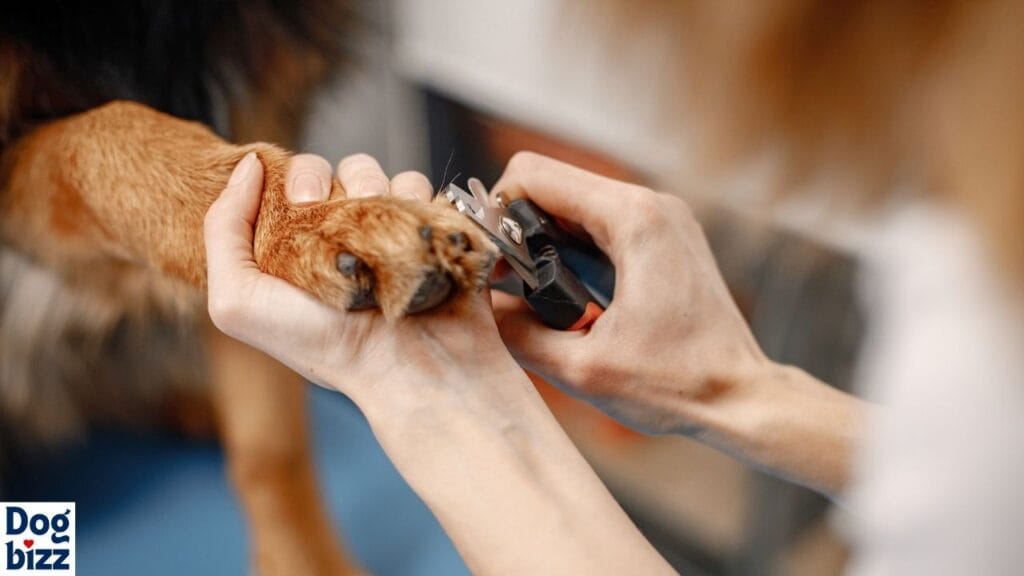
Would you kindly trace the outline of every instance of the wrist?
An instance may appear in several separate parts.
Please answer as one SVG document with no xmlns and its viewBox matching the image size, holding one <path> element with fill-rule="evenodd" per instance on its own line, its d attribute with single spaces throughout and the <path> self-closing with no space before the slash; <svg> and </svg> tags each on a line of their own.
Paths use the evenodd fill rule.
<svg viewBox="0 0 1024 576">
<path fill-rule="evenodd" d="M 458 367 L 433 373 L 410 371 L 392 374 L 350 395 L 384 444 L 391 438 L 398 439 L 393 449 L 396 453 L 406 451 L 423 453 L 423 444 L 433 438 L 463 434 L 488 434 L 503 430 L 510 434 L 548 410 L 526 375 L 520 370 L 481 375 L 468 373 Z M 445 447 L 430 445 L 431 451 Z"/>
<path fill-rule="evenodd" d="M 820 381 L 798 368 L 767 361 L 733 373 L 727 381 L 720 385 L 723 391 L 701 405 L 700 431 L 697 435 L 701 440 L 758 467 L 829 494 L 834 494 L 842 490 L 848 478 L 854 450 L 861 434 L 861 426 L 866 405 L 863 401 Z"/>
<path fill-rule="evenodd" d="M 555 566 L 566 562 L 574 571 L 595 572 L 610 564 L 620 573 L 638 562 L 636 551 L 643 550 L 642 561 L 650 574 L 664 564 L 641 536 L 561 428 L 525 374 L 517 369 L 515 373 L 468 379 L 454 370 L 446 380 L 420 384 L 428 391 L 395 404 L 376 403 L 365 412 L 377 438 L 404 478 L 435 514 L 471 568 L 481 572 L 528 573 L 536 571 L 538 557 Z"/>
<path fill-rule="evenodd" d="M 396 364 L 371 375 L 361 374 L 356 378 L 344 373 L 329 379 L 329 385 L 349 396 L 371 423 L 384 428 L 402 431 L 431 425 L 428 421 L 449 417 L 470 410 L 472 415 L 492 417 L 535 400 L 540 402 L 538 394 L 521 368 L 511 361 L 507 363 L 488 363 L 485 367 L 454 363 L 436 363 Z"/>
</svg>

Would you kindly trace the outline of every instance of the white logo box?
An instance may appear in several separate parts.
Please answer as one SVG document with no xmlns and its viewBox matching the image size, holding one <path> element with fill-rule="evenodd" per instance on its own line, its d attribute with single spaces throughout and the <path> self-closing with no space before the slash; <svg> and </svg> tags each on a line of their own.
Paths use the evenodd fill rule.
<svg viewBox="0 0 1024 576">
<path fill-rule="evenodd" d="M 0 576 L 43 575 L 74 576 L 76 572 L 75 559 L 76 536 L 75 531 L 76 510 L 74 502 L 0 502 Z"/>
</svg>

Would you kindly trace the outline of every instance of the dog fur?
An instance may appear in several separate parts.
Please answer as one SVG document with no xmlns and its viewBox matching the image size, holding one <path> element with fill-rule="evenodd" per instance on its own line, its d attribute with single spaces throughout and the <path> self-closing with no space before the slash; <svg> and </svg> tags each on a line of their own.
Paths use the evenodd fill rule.
<svg viewBox="0 0 1024 576">
<path fill-rule="evenodd" d="M 466 220 L 444 207 L 388 198 L 348 200 L 337 181 L 327 204 L 291 207 L 282 191 L 290 153 L 271 143 L 230 144 L 208 128 L 214 126 L 237 137 L 294 143 L 296 120 L 305 110 L 305 97 L 324 78 L 338 52 L 333 44 L 347 11 L 333 2 L 233 2 L 110 0 L 89 3 L 15 2 L 0 27 L 0 402 L 0 433 L 23 444 L 74 438 L 94 422 L 145 425 L 171 420 L 197 430 L 204 427 L 201 406 L 209 399 L 228 458 L 229 468 L 250 521 L 256 565 L 262 574 L 341 574 L 356 570 L 335 539 L 317 493 L 307 438 L 302 387 L 294 374 L 267 357 L 212 331 L 203 314 L 205 274 L 202 223 L 206 210 L 224 186 L 234 165 L 248 152 L 255 152 L 265 167 L 264 191 L 255 237 L 255 256 L 260 269 L 286 279 L 339 309 L 374 301 L 390 319 L 405 314 L 428 277 L 446 276 L 458 291 L 478 288 L 494 258 L 491 245 Z M 352 253 L 362 264 L 355 275 L 340 274 L 336 257 Z M 191 410 L 167 410 L 170 400 L 187 398 Z"/>
</svg>

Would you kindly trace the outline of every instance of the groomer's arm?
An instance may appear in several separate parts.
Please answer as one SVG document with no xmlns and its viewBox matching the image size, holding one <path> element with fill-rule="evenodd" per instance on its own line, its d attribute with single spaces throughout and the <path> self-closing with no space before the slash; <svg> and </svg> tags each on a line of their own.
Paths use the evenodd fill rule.
<svg viewBox="0 0 1024 576">
<path fill-rule="evenodd" d="M 391 460 L 437 517 L 475 574 L 670 574 L 672 570 L 634 526 L 566 436 L 500 340 L 486 294 L 468 294 L 444 311 L 387 322 L 376 312 L 346 313 L 325 306 L 308 294 L 283 281 L 260 273 L 253 261 L 253 225 L 259 205 L 262 169 L 236 175 L 209 211 L 205 224 L 211 317 L 221 331 L 266 351 L 313 382 L 345 392 L 361 408 Z M 391 179 L 389 194 L 428 198 L 431 186 L 422 175 L 407 173 Z M 352 188 L 368 178 L 388 183 L 375 162 L 364 160 Z"/>
<path fill-rule="evenodd" d="M 586 332 L 560 332 L 545 328 L 519 300 L 495 294 L 499 328 L 506 343 L 520 362 L 637 429 L 653 433 L 677 433 L 691 435 L 752 464 L 831 494 L 840 491 L 848 478 L 853 448 L 860 436 L 865 404 L 793 367 L 776 364 L 765 357 L 725 286 L 700 226 L 682 200 L 637 186 L 611 180 L 535 154 L 519 153 L 493 189 L 514 198 L 527 196 L 552 215 L 581 225 L 616 266 L 616 291 L 613 303 Z"/>
<path fill-rule="evenodd" d="M 424 355 L 416 362 L 421 366 L 432 366 L 428 374 L 395 376 L 415 383 L 421 392 L 398 399 L 373 393 L 356 396 L 380 442 L 405 479 L 433 511 L 474 574 L 666 574 L 674 573 L 634 526 L 556 422 L 531 383 L 511 358 L 487 358 L 485 371 L 478 361 L 443 353 L 428 360 Z M 494 341 L 483 344 L 489 348 L 501 346 L 495 334 Z M 494 331 L 481 323 L 481 333 Z"/>
</svg>

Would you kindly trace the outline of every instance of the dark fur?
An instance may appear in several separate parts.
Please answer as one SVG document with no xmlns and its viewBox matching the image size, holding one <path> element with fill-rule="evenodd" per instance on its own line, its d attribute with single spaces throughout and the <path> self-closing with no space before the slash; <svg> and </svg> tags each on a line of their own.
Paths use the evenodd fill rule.
<svg viewBox="0 0 1024 576">
<path fill-rule="evenodd" d="M 287 43 L 316 53 L 336 62 L 342 51 L 343 32 L 353 16 L 343 3 L 329 0 L 31 0 L 7 3 L 0 21 L 0 46 L 12 51 L 19 71 L 13 81 L 16 92 L 15 105 L 1 121 L 7 137 L 16 136 L 37 123 L 77 113 L 116 99 L 137 101 L 175 116 L 214 125 L 216 100 L 272 83 L 274 71 L 264 67 L 272 51 Z"/>
<path fill-rule="evenodd" d="M 134 100 L 181 118 L 202 121 L 230 139 L 229 107 L 267 89 L 276 77 L 266 63 L 280 61 L 281 50 L 333 63 L 341 58 L 346 29 L 353 21 L 352 11 L 342 2 L 327 0 L 30 0 L 5 3 L 0 21 L 0 155 L 13 141 L 45 122 L 88 110 L 113 100 Z M 8 449 L 12 443 L 74 437 L 91 421 L 144 424 L 160 420 L 160 406 L 170 391 L 192 392 L 203 380 L 202 356 L 194 340 L 194 305 L 169 311 L 158 305 L 158 298 L 142 298 L 143 305 L 128 310 L 81 293 L 45 268 L 0 242 L 0 429 Z M 0 202 L 5 186 L 0 172 Z"/>
</svg>

